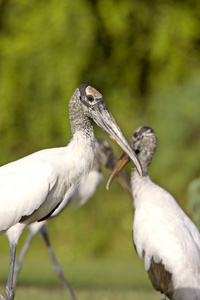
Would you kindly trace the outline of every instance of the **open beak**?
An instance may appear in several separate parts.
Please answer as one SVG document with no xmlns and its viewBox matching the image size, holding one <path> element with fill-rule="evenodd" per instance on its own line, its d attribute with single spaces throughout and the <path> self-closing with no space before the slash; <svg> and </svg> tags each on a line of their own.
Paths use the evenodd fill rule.
<svg viewBox="0 0 200 300">
<path fill-rule="evenodd" d="M 140 176 L 142 177 L 142 168 L 137 156 L 129 144 L 122 131 L 117 123 L 111 114 L 103 101 L 101 101 L 97 103 L 96 111 L 98 111 L 98 113 L 93 112 L 93 119 L 99 127 L 107 133 L 111 139 L 112 139 L 120 146 L 123 151 L 125 151 L 130 158 L 133 162 Z"/>
<path fill-rule="evenodd" d="M 120 172 L 125 165 L 130 161 L 129 155 L 128 154 L 124 152 L 114 167 L 110 175 L 106 185 L 106 189 L 109 189 L 109 187 L 111 183 L 115 177 L 116 176 L 118 176 L 119 178 L 120 173 L 123 173 L 121 172 Z M 132 196 L 131 187 L 130 190 L 129 194 L 131 194 Z"/>
</svg>

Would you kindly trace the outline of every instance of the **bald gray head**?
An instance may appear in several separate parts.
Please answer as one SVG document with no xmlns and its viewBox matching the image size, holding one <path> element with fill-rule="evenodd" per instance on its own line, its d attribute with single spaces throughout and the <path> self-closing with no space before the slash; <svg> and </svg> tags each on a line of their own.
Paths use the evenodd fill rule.
<svg viewBox="0 0 200 300">
<path fill-rule="evenodd" d="M 79 97 L 82 102 L 88 107 L 92 108 L 98 101 L 103 101 L 103 96 L 94 88 L 86 84 L 81 84 L 77 90 L 78 94 L 79 92 Z"/>
<path fill-rule="evenodd" d="M 145 126 L 141 127 L 140 127 L 136 130 L 134 132 L 130 141 L 131 146 L 138 156 L 143 169 L 143 175 L 147 174 L 149 166 L 151 162 L 157 147 L 157 140 L 156 135 L 154 131 L 151 127 Z"/>
<path fill-rule="evenodd" d="M 156 135 L 153 129 L 147 126 L 142 126 L 144 127 L 140 127 L 136 130 L 134 132 L 130 141 L 130 144 L 135 153 L 137 154 L 143 170 L 143 176 L 149 175 L 148 174 L 148 169 L 153 157 L 156 150 L 157 144 L 157 140 Z M 106 188 L 109 189 L 109 187 L 114 178 L 115 178 L 122 169 L 130 160 L 129 156 L 124 152 L 114 167 L 107 182 Z"/>
<path fill-rule="evenodd" d="M 77 131 L 82 130 L 80 131 L 85 131 L 86 135 L 91 135 L 92 131 L 93 131 L 90 120 L 87 118 L 93 118 L 92 116 L 92 112 L 93 110 L 95 115 L 95 106 L 99 101 L 103 103 L 103 97 L 97 90 L 90 86 L 86 84 L 82 84 L 77 88 L 72 96 L 70 101 L 69 104 L 69 113 L 71 125 L 71 130 L 73 134 Z"/>
</svg>

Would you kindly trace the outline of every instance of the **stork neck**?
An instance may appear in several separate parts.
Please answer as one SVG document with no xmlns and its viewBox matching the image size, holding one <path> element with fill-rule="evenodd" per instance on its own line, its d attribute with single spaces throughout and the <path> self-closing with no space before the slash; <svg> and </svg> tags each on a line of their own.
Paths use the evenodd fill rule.
<svg viewBox="0 0 200 300">
<path fill-rule="evenodd" d="M 84 113 L 80 100 L 75 97 L 75 95 L 73 95 L 69 103 L 69 114 L 71 129 L 71 131 L 73 135 L 78 131 L 80 131 L 84 133 L 86 137 L 94 139 L 94 134 L 92 124 L 91 126 L 91 121 Z"/>
<path fill-rule="evenodd" d="M 147 149 L 143 149 L 139 154 L 138 158 L 139 158 L 143 171 L 143 176 L 148 176 L 148 173 L 149 167 L 151 163 L 154 153 L 153 153 Z"/>
</svg>

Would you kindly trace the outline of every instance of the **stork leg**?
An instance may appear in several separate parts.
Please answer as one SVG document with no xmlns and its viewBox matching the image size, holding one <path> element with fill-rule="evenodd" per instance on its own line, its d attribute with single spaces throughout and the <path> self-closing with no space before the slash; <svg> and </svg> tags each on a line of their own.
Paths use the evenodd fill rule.
<svg viewBox="0 0 200 300">
<path fill-rule="evenodd" d="M 1 294 L 0 295 L 0 300 L 6 300 Z"/>
<path fill-rule="evenodd" d="M 166 298 L 165 294 L 161 293 L 161 300 L 166 300 Z"/>
<path fill-rule="evenodd" d="M 49 254 L 51 259 L 53 268 L 60 280 L 69 294 L 72 300 L 77 300 L 77 299 L 74 293 L 69 284 L 66 280 L 62 272 L 62 270 L 60 266 L 57 261 L 52 248 L 50 242 L 47 230 L 47 226 L 43 227 L 41 232 L 42 234 L 48 249 Z"/>
<path fill-rule="evenodd" d="M 33 234 L 30 230 L 29 233 L 23 246 L 19 254 L 15 265 L 13 281 L 14 289 L 15 289 L 17 281 L 18 275 L 21 269 L 23 260 L 26 253 L 35 234 Z"/>
<path fill-rule="evenodd" d="M 10 256 L 9 269 L 8 278 L 7 282 L 6 289 L 7 300 L 13 300 L 14 298 L 15 293 L 14 290 L 13 282 L 14 268 L 15 262 L 16 250 L 17 244 L 11 244 L 10 247 Z"/>
</svg>

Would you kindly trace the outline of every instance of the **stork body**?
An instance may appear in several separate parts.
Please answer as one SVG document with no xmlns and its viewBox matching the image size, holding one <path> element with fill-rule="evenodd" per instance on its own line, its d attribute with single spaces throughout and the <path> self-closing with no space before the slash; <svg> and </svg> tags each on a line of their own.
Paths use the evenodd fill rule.
<svg viewBox="0 0 200 300">
<path fill-rule="evenodd" d="M 59 205 L 68 195 L 74 187 L 80 184 L 91 169 L 94 157 L 94 134 L 90 119 L 92 119 L 113 139 L 125 150 L 129 152 L 141 172 L 141 167 L 122 132 L 107 108 L 100 93 L 89 85 L 81 85 L 74 93 L 69 103 L 69 110 L 71 129 L 73 137 L 68 146 L 64 147 L 44 150 L 37 152 L 19 160 L 6 165 L 0 168 L 0 235 L 6 233 L 10 244 L 10 258 L 8 279 L 6 288 L 7 300 L 14 299 L 13 277 L 16 249 L 18 241 L 25 227 L 35 221 L 41 221 L 49 217 Z"/>
<path fill-rule="evenodd" d="M 40 151 L 14 162 L 0 168 L 0 222 L 1 234 L 7 230 L 7 236 L 9 233 L 8 227 L 11 231 L 15 230 L 11 226 L 19 222 L 22 228 L 28 224 L 42 219 L 46 217 L 48 213 L 53 212 L 57 205 L 65 199 L 72 188 L 81 181 L 91 168 L 94 156 L 94 148 L 82 132 L 76 132 L 68 147 L 47 149 Z M 8 182 L 10 182 L 12 188 L 8 189 Z M 8 202 L 12 209 L 7 210 Z M 22 201 L 19 199 L 29 199 Z"/>
<path fill-rule="evenodd" d="M 84 177 L 89 171 L 92 165 L 94 154 L 93 142 L 89 141 L 82 132 L 76 132 L 68 147 L 42 150 L 24 158 L 0 168 L 0 199 L 4 201 L 0 201 L 0 222 L 1 234 L 6 232 L 10 245 L 11 251 L 10 255 L 9 274 L 6 292 L 8 299 L 14 299 L 13 278 L 13 273 L 15 257 L 16 247 L 21 234 L 27 225 L 33 222 L 43 220 L 51 214 L 61 202 L 68 198 L 71 191 Z M 74 157 L 79 158 L 74 160 Z M 80 148 L 80 142 L 82 146 Z"/>
<path fill-rule="evenodd" d="M 143 177 L 140 178 L 135 170 L 132 171 L 131 182 L 135 211 L 133 227 L 133 239 L 136 251 L 141 259 L 143 259 L 145 268 L 148 273 L 149 278 L 154 288 L 162 293 L 162 300 L 166 296 L 172 300 L 200 300 L 200 235 L 198 230 L 194 224 L 183 211 L 172 196 L 165 190 L 151 181 L 148 174 L 148 169 L 156 149 L 157 143 L 155 132 L 149 127 L 141 127 L 135 131 L 130 142 L 133 149 L 138 153 L 141 164 L 143 168 Z M 129 161 L 126 155 L 118 163 L 118 170 Z"/>
<path fill-rule="evenodd" d="M 96 150 L 93 164 L 92 168 L 89 173 L 84 180 L 79 186 L 75 186 L 68 195 L 62 202 L 59 206 L 48 219 L 40 222 L 35 222 L 29 225 L 29 232 L 26 240 L 18 256 L 16 263 L 14 275 L 14 286 L 16 285 L 17 279 L 18 274 L 21 268 L 24 257 L 27 251 L 34 236 L 39 232 L 43 237 L 45 242 L 51 259 L 53 268 L 56 273 L 66 289 L 70 295 L 72 299 L 76 299 L 75 295 L 70 287 L 63 274 L 62 270 L 57 261 L 52 247 L 50 241 L 47 228 L 47 221 L 55 217 L 61 213 L 64 209 L 70 205 L 75 206 L 80 206 L 86 203 L 93 195 L 96 191 L 99 185 L 103 178 L 101 167 L 104 166 L 108 168 L 111 171 L 117 161 L 115 157 L 111 147 L 107 141 L 100 139 L 96 139 L 95 146 L 96 144 Z M 131 194 L 131 188 L 129 184 L 128 180 L 125 174 L 121 173 L 119 179 L 120 182 L 125 189 Z"/>
</svg>

